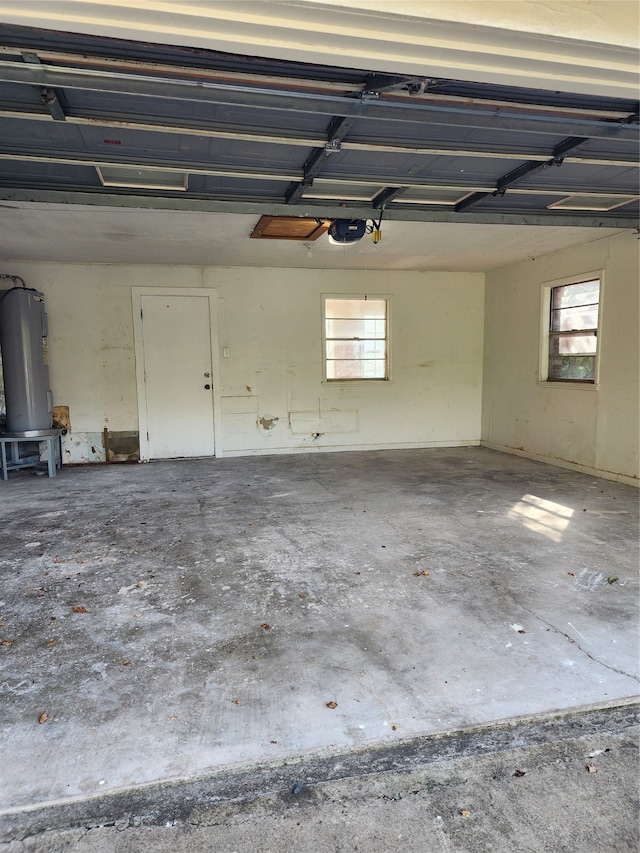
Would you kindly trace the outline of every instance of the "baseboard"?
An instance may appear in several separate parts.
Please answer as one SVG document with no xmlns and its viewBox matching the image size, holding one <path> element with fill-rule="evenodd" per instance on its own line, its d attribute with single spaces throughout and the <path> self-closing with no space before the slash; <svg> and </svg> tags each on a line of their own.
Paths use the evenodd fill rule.
<svg viewBox="0 0 640 853">
<path fill-rule="evenodd" d="M 597 477 L 618 482 L 638 488 L 640 484 L 640 480 L 636 477 L 594 468 L 558 458 L 530 452 L 520 448 L 515 448 L 484 440 L 480 440 L 480 446 L 497 451 L 519 456 L 536 461 L 545 463 Z"/>
<path fill-rule="evenodd" d="M 445 447 L 477 447 L 481 444 L 479 439 L 471 439 L 467 440 L 420 442 L 339 445 L 324 446 L 312 445 L 307 445 L 295 447 L 270 447 L 239 450 L 219 450 L 215 453 L 218 458 L 224 458 L 248 456 L 261 456 L 285 454 L 300 454 L 331 452 L 395 450 L 422 449 Z"/>
</svg>

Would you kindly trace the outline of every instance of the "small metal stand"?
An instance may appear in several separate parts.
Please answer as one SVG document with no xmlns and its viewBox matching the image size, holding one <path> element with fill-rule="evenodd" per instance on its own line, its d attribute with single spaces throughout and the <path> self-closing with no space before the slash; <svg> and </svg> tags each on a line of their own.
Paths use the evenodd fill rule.
<svg viewBox="0 0 640 853">
<path fill-rule="evenodd" d="M 66 431 L 61 429 L 46 429 L 44 430 L 30 430 L 18 432 L 8 432 L 0 433 L 0 452 L 2 479 L 7 480 L 9 471 L 29 467 L 37 469 L 41 464 L 40 454 L 20 457 L 19 446 L 21 442 L 46 442 L 46 460 L 48 475 L 50 477 L 56 476 L 56 469 L 62 469 L 61 435 Z"/>
</svg>

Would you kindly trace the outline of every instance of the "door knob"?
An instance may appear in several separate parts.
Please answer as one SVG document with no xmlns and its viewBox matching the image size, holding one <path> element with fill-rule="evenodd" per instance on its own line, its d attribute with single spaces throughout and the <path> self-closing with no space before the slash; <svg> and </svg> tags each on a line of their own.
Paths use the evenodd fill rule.
<svg viewBox="0 0 640 853">
<path fill-rule="evenodd" d="M 205 384 L 204 387 L 206 390 L 210 390 L 211 387 L 210 384 Z"/>
</svg>

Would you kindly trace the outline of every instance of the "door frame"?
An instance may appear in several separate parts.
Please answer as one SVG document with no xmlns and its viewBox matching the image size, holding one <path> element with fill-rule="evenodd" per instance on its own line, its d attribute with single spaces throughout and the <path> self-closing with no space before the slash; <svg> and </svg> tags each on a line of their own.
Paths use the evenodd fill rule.
<svg viewBox="0 0 640 853">
<path fill-rule="evenodd" d="M 176 287 L 147 287 L 133 286 L 131 290 L 132 298 L 134 344 L 139 432 L 139 449 L 141 462 L 149 462 L 148 416 L 146 392 L 142 306 L 142 296 L 202 297 L 207 296 L 209 301 L 210 339 L 213 394 L 213 421 L 215 456 L 222 456 L 221 439 L 222 435 L 220 374 L 217 290 L 212 288 Z"/>
</svg>

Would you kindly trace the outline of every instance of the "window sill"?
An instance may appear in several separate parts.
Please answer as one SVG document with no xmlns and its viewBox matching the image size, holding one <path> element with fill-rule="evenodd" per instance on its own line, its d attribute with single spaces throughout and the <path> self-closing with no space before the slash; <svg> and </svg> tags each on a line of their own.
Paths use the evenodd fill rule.
<svg viewBox="0 0 640 853">
<path fill-rule="evenodd" d="M 558 381 L 538 380 L 537 383 L 539 387 L 552 388 L 558 388 L 566 390 L 577 390 L 594 392 L 599 390 L 599 383 L 594 383 Z"/>
<path fill-rule="evenodd" d="M 384 386 L 392 384 L 394 380 L 392 379 L 339 379 L 331 380 L 323 379 L 321 384 L 328 387 L 335 386 L 343 387 L 344 386 Z"/>
</svg>

